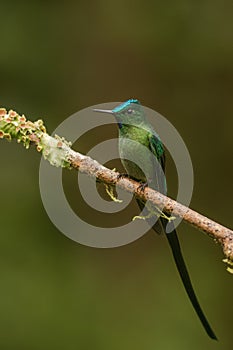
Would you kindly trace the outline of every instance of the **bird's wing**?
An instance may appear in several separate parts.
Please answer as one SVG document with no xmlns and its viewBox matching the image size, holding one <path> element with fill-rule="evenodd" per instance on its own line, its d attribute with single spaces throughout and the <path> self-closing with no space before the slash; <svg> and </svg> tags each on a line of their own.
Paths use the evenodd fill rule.
<svg viewBox="0 0 233 350">
<path fill-rule="evenodd" d="M 153 133 L 148 133 L 149 150 L 150 150 L 154 157 L 151 161 L 153 170 L 153 177 L 148 185 L 156 190 L 161 193 L 166 194 L 166 181 L 164 173 L 165 167 L 165 154 L 164 149 L 162 143 L 157 135 Z M 154 224 L 154 218 L 150 219 L 147 219 L 149 225 L 159 234 L 164 233 L 164 224 L 159 218 Z M 136 200 L 141 210 L 143 210 L 145 204 L 139 199 Z M 146 212 L 147 214 L 150 212 Z"/>
<path fill-rule="evenodd" d="M 157 164 L 154 165 L 156 181 L 155 184 L 154 189 L 161 193 L 166 194 L 167 186 L 166 187 L 165 168 L 165 151 L 162 143 L 158 136 L 154 133 L 149 133 L 148 137 L 149 143 L 149 148 L 152 153 L 155 157 L 154 161 L 156 158 L 158 162 L 153 162 Z"/>
</svg>

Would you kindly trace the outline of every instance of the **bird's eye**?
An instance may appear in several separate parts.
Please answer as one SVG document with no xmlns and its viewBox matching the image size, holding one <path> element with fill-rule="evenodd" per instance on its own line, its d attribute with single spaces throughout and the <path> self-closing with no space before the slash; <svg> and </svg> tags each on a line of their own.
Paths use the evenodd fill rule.
<svg viewBox="0 0 233 350">
<path fill-rule="evenodd" d="M 128 114 L 132 114 L 133 112 L 133 110 L 132 109 L 128 109 L 127 112 Z"/>
</svg>

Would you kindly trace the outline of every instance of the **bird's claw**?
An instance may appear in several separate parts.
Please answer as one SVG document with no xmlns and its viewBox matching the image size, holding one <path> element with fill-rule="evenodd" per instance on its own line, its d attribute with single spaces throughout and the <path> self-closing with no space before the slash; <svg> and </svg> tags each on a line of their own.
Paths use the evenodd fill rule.
<svg viewBox="0 0 233 350">
<path fill-rule="evenodd" d="M 176 217 L 174 216 L 169 216 L 164 213 L 161 209 L 157 208 L 156 209 L 162 218 L 166 219 L 169 223 L 170 222 L 176 219 Z"/>
<path fill-rule="evenodd" d="M 123 178 L 130 178 L 130 175 L 126 173 L 119 173 L 117 176 L 117 180 L 119 180 Z"/>
<path fill-rule="evenodd" d="M 147 186 L 148 188 L 148 183 L 147 182 L 143 182 L 138 186 L 137 190 L 140 192 L 143 192 L 144 191 Z"/>
</svg>

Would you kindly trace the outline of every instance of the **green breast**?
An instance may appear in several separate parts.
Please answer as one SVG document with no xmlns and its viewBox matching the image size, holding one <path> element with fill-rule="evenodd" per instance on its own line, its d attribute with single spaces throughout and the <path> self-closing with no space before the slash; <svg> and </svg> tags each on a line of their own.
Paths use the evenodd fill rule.
<svg viewBox="0 0 233 350">
<path fill-rule="evenodd" d="M 138 127 L 131 126 L 129 127 L 124 126 L 120 131 L 119 138 L 119 152 L 122 163 L 127 173 L 134 178 L 140 181 L 147 182 L 154 177 L 154 173 L 153 160 L 153 156 L 150 151 L 149 146 L 149 132 L 143 129 L 139 129 Z"/>
</svg>

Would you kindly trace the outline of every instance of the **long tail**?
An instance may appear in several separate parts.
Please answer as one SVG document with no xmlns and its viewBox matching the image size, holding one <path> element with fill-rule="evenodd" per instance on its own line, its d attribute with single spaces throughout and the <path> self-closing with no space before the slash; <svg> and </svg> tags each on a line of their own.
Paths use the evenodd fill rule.
<svg viewBox="0 0 233 350">
<path fill-rule="evenodd" d="M 160 218 L 153 226 L 153 220 L 147 219 L 149 224 L 155 232 L 160 234 L 164 232 L 166 236 L 173 254 L 174 259 L 180 276 L 182 280 L 184 287 L 195 310 L 204 328 L 209 336 L 213 339 L 218 340 L 214 332 L 208 322 L 201 308 L 193 288 L 185 262 L 182 253 L 177 234 L 175 229 L 171 232 L 166 234 L 166 230 L 165 229 L 168 222 L 165 218 L 160 217 Z M 144 208 L 144 204 L 139 200 L 137 198 L 137 202 L 141 210 Z M 171 221 L 170 225 L 173 223 Z"/>
<path fill-rule="evenodd" d="M 171 248 L 176 265 L 183 283 L 185 289 L 194 308 L 200 320 L 208 335 L 213 339 L 217 340 L 217 338 L 215 334 L 207 320 L 201 308 L 195 293 L 189 276 L 181 250 L 179 242 L 175 228 L 171 233 L 166 234 L 169 244 Z"/>
</svg>

